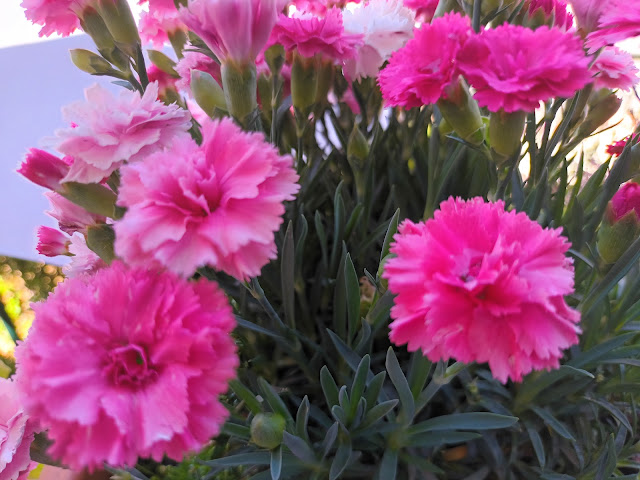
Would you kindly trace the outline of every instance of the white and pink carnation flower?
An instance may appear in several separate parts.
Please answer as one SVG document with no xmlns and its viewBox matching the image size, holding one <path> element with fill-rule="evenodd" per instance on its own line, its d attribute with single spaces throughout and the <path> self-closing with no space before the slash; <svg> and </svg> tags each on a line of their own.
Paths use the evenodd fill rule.
<svg viewBox="0 0 640 480">
<path fill-rule="evenodd" d="M 156 48 L 162 48 L 165 43 L 169 42 L 170 37 L 181 31 L 186 33 L 187 29 L 180 18 L 177 9 L 172 9 L 143 11 L 140 15 L 139 26 L 140 36 L 143 42 L 151 43 Z"/>
<path fill-rule="evenodd" d="M 283 156 L 259 134 L 244 132 L 229 119 L 206 122 L 203 126 L 203 141 L 201 147 L 188 137 L 177 138 L 169 150 L 151 155 L 143 162 L 122 167 L 118 205 L 128 208 L 126 214 L 115 225 L 116 239 L 115 246 L 116 254 L 131 264 L 158 264 L 183 276 L 191 276 L 198 267 L 207 265 L 242 280 L 259 275 L 262 267 L 277 255 L 274 233 L 280 227 L 285 208 L 282 202 L 293 199 L 299 188 L 297 174 L 292 167 L 293 159 L 289 156 Z"/>
<path fill-rule="evenodd" d="M 635 65 L 633 58 L 628 52 L 621 50 L 614 46 L 610 46 L 602 49 L 592 66 L 591 71 L 594 76 L 594 89 L 604 88 L 628 90 L 638 83 L 638 70 Z"/>
<path fill-rule="evenodd" d="M 229 412 L 218 399 L 234 376 L 238 361 L 234 342 L 230 334 L 235 325 L 233 314 L 224 294 L 214 283 L 204 280 L 189 282 L 169 272 L 128 267 L 118 261 L 94 274 L 64 280 L 45 301 L 34 305 L 37 320 L 31 329 L 27 341 L 17 346 L 16 355 L 19 376 L 17 383 L 27 412 L 39 419 L 53 443 L 48 451 L 53 456 L 74 469 L 101 467 L 104 462 L 114 466 L 134 466 L 139 456 L 161 461 L 164 455 L 179 461 L 188 453 L 198 451 L 218 434 Z"/>
<path fill-rule="evenodd" d="M 503 202 L 491 203 L 477 197 L 467 201 L 451 198 L 441 204 L 433 219 L 416 224 L 409 220 L 402 222 L 390 251 L 396 255 L 386 263 L 383 277 L 388 279 L 390 291 L 397 295 L 391 312 L 390 339 L 396 345 L 406 344 L 409 351 L 421 350 L 432 361 L 454 359 L 463 362 L 487 362 L 494 377 L 504 383 L 510 378 L 516 382 L 531 371 L 558 368 L 564 350 L 578 342 L 580 313 L 567 306 L 563 297 L 574 292 L 572 262 L 565 255 L 570 245 L 558 229 L 545 229 L 522 213 L 504 210 Z"/>
<path fill-rule="evenodd" d="M 392 53 L 402 47 L 413 35 L 415 15 L 409 8 L 403 6 L 401 0 L 372 0 L 366 4 L 360 4 L 351 11 L 343 10 L 343 17 L 344 30 L 348 34 L 363 35 L 363 43 L 358 45 L 356 56 L 345 61 L 344 70 L 351 80 L 355 80 L 364 77 L 376 77 L 379 69 Z"/>
<path fill-rule="evenodd" d="M 85 90 L 86 101 L 77 102 L 63 108 L 63 117 L 72 127 L 56 131 L 58 139 L 57 150 L 72 157 L 74 161 L 63 181 L 73 181 L 83 183 L 99 183 L 126 162 L 135 162 L 152 153 L 170 146 L 176 137 L 186 134 L 191 125 L 189 113 L 176 105 L 166 105 L 158 100 L 158 83 L 150 83 L 142 97 L 136 92 L 124 90 L 117 96 L 97 83 Z"/>
</svg>

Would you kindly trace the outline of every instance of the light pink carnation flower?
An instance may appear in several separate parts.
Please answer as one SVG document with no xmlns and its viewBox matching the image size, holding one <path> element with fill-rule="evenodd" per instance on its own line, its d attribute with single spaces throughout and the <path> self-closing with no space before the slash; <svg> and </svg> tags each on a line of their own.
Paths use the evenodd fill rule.
<svg viewBox="0 0 640 480">
<path fill-rule="evenodd" d="M 190 0 L 187 8 L 180 8 L 181 16 L 185 24 L 199 36 L 223 63 L 228 60 L 241 64 L 253 63 L 260 52 L 264 47 L 277 20 L 278 10 L 281 0 Z"/>
<path fill-rule="evenodd" d="M 169 42 L 169 36 L 174 34 L 179 31 L 187 31 L 186 27 L 180 18 L 177 10 L 174 8 L 171 10 L 161 10 L 143 11 L 140 16 L 139 24 L 140 36 L 143 42 L 151 43 L 156 48 L 162 48 L 165 43 Z"/>
<path fill-rule="evenodd" d="M 400 48 L 412 37 L 415 20 L 413 12 L 402 5 L 402 0 L 372 0 L 368 3 L 360 5 L 351 11 L 343 11 L 344 31 L 349 34 L 363 35 L 363 43 L 358 46 L 356 57 L 346 60 L 344 70 L 351 80 L 355 80 L 364 77 L 376 77 L 379 69 L 392 53 Z"/>
<path fill-rule="evenodd" d="M 409 108 L 435 103 L 439 98 L 446 95 L 446 89 L 458 80 L 459 72 L 456 59 L 459 51 L 472 33 L 469 18 L 456 13 L 450 13 L 436 19 L 430 24 L 425 24 L 414 32 L 414 37 L 402 48 L 392 55 L 388 65 L 380 72 L 378 79 L 383 97 L 387 105 Z"/>
<path fill-rule="evenodd" d="M 599 48 L 605 45 L 612 45 L 617 42 L 640 35 L 640 0 L 611 0 L 603 11 L 599 19 L 597 29 L 587 36 L 586 45 L 591 48 Z"/>
<path fill-rule="evenodd" d="M 45 36 L 49 36 L 54 33 L 64 36 L 68 36 L 76 30 L 80 28 L 80 23 L 78 18 L 71 7 L 75 4 L 89 2 L 78 0 L 23 0 L 21 5 L 25 10 L 25 17 L 34 24 L 43 26 L 39 33 L 40 37 Z"/>
<path fill-rule="evenodd" d="M 479 35 L 473 35 L 465 45 L 458 56 L 459 66 L 470 85 L 476 89 L 474 97 L 479 104 L 494 112 L 501 110 L 507 112 L 535 110 L 541 102 L 554 97 L 571 97 L 575 92 L 591 82 L 591 74 L 588 68 L 589 60 L 585 55 L 580 39 L 575 34 L 544 26 L 534 30 L 523 27 L 506 24 L 496 28 L 484 31 Z"/>
<path fill-rule="evenodd" d="M 70 235 L 76 232 L 85 233 L 88 226 L 104 223 L 106 222 L 106 217 L 88 212 L 83 208 L 68 200 L 55 192 L 45 192 L 44 196 L 48 199 L 51 207 L 47 214 L 58 221 L 60 230 Z"/>
<path fill-rule="evenodd" d="M 619 49 L 615 47 L 605 47 L 600 53 L 591 68 L 591 73 L 595 75 L 594 82 L 594 89 L 604 88 L 628 90 L 638 83 L 638 70 L 635 65 L 633 58 L 628 52 Z"/>
<path fill-rule="evenodd" d="M 36 249 L 42 255 L 52 257 L 69 254 L 69 246 L 71 242 L 71 239 L 60 231 L 51 227 L 41 226 L 37 229 L 38 243 Z"/>
<path fill-rule="evenodd" d="M 328 59 L 340 62 L 355 57 L 357 47 L 363 43 L 363 34 L 356 35 L 345 33 L 341 11 L 335 7 L 327 11 L 324 19 L 308 13 L 296 14 L 291 17 L 281 14 L 271 34 L 268 45 L 280 44 L 288 51 L 295 49 L 302 57 L 312 58 L 318 53 Z"/>
<path fill-rule="evenodd" d="M 176 8 L 174 0 L 140 0 L 139 3 L 141 5 L 148 2 L 150 10 L 161 11 L 169 12 L 176 11 Z"/>
<path fill-rule="evenodd" d="M 207 55 L 198 52 L 188 51 L 184 53 L 183 58 L 178 61 L 175 67 L 176 72 L 182 77 L 176 83 L 176 87 L 180 90 L 185 91 L 190 93 L 191 73 L 192 70 L 199 70 L 210 74 L 220 85 L 222 84 L 221 75 L 220 64 Z"/>
<path fill-rule="evenodd" d="M 0 480 L 26 480 L 29 472 L 37 465 L 30 459 L 30 447 L 35 435 L 39 430 L 36 423 L 25 412 L 19 400 L 16 386 L 13 380 L 0 378 Z"/>
<path fill-rule="evenodd" d="M 225 392 L 238 364 L 234 342 L 230 335 L 235 325 L 231 309 L 223 293 L 214 283 L 206 281 L 188 282 L 171 273 L 129 268 L 117 260 L 110 267 L 99 270 L 95 275 L 67 279 L 43 302 L 34 305 L 36 319 L 26 341 L 16 348 L 19 376 L 17 383 L 25 403 L 25 410 L 39 419 L 53 443 L 48 452 L 74 469 L 100 467 L 105 462 L 115 466 L 134 465 L 139 456 L 161 460 L 165 454 L 178 461 L 188 452 L 198 451 L 218 433 L 229 412 L 216 398 Z"/>
<path fill-rule="evenodd" d="M 244 132 L 228 118 L 203 124 L 203 142 L 201 148 L 190 138 L 183 137 L 175 140 L 171 149 L 151 155 L 143 162 L 122 167 L 119 205 L 128 208 L 124 218 L 115 223 L 116 238 L 115 247 L 117 255 L 129 263 L 140 264 L 158 263 L 183 276 L 191 276 L 200 266 L 209 265 L 242 280 L 259 275 L 261 268 L 277 255 L 273 233 L 281 226 L 285 200 L 292 200 L 299 187 L 291 156 L 280 156 L 275 148 L 265 142 L 261 134 Z"/>
<path fill-rule="evenodd" d="M 71 261 L 67 264 L 63 266 L 63 272 L 66 277 L 76 277 L 82 275 L 89 275 L 94 273 L 98 270 L 109 266 L 98 255 L 87 246 L 85 237 L 79 234 L 75 234 L 70 237 L 69 252 L 71 256 Z"/>
<path fill-rule="evenodd" d="M 559 230 L 545 229 L 522 213 L 505 212 L 503 202 L 488 203 L 479 197 L 468 201 L 451 198 L 441 204 L 433 219 L 416 224 L 406 219 L 401 226 L 390 251 L 396 255 L 386 263 L 384 276 L 389 282 L 389 289 L 397 295 L 392 312 L 390 340 L 397 345 L 407 344 L 408 351 L 421 350 L 432 361 L 454 358 L 462 362 L 488 362 L 494 377 L 504 383 L 510 378 L 516 382 L 533 370 L 558 368 L 563 349 L 577 343 L 579 313 L 566 305 L 563 296 L 573 292 L 573 263 L 564 255 L 570 246 Z"/>
<path fill-rule="evenodd" d="M 135 162 L 154 152 L 165 148 L 170 145 L 177 136 L 184 134 L 191 126 L 189 113 L 176 105 L 166 105 L 157 100 L 158 94 L 158 84 L 150 83 L 142 97 L 136 92 L 124 90 L 117 96 L 97 84 L 85 90 L 86 102 L 77 102 L 63 108 L 63 116 L 68 123 L 75 126 L 55 132 L 59 138 L 57 150 L 74 158 L 74 163 L 63 181 L 74 181 L 82 183 L 98 183 L 126 162 Z"/>
</svg>

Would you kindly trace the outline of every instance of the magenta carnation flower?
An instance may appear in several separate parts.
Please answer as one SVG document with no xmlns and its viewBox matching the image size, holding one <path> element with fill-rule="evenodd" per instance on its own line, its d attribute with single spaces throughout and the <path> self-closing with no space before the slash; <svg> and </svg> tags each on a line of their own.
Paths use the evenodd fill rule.
<svg viewBox="0 0 640 480">
<path fill-rule="evenodd" d="M 26 480 L 29 472 L 36 466 L 35 462 L 31 462 L 30 453 L 30 447 L 35 435 L 39 430 L 35 421 L 26 414 L 19 400 L 16 386 L 13 380 L 0 378 L 0 480 Z"/>
<path fill-rule="evenodd" d="M 524 27 L 506 24 L 496 28 L 483 31 L 482 34 L 471 37 L 460 52 L 458 59 L 460 68 L 470 84 L 477 90 L 474 97 L 481 106 L 485 106 L 492 112 L 503 110 L 507 112 L 535 110 L 541 102 L 554 97 L 570 97 L 592 80 L 588 69 L 589 59 L 585 56 L 580 39 L 574 34 L 543 26 L 533 31 Z"/>
<path fill-rule="evenodd" d="M 216 397 L 225 392 L 238 364 L 234 342 L 230 335 L 235 324 L 231 309 L 223 293 L 214 283 L 206 281 L 188 282 L 171 273 L 129 268 L 117 261 L 109 267 L 99 270 L 95 275 L 67 279 L 43 302 L 34 305 L 36 319 L 26 342 L 17 347 L 16 354 L 19 375 L 18 384 L 28 412 L 39 419 L 53 443 L 48 452 L 74 469 L 99 467 L 105 462 L 115 466 L 134 465 L 139 455 L 161 461 L 165 454 L 176 460 L 203 447 L 218 432 L 228 413 Z"/>
<path fill-rule="evenodd" d="M 591 48 L 599 48 L 605 45 L 612 45 L 617 42 L 640 35 L 640 0 L 611 0 L 603 11 L 599 18 L 597 29 L 589 34 L 587 37 L 586 45 Z"/>
<path fill-rule="evenodd" d="M 432 24 L 425 24 L 414 32 L 414 37 L 402 48 L 393 53 L 388 65 L 380 72 L 378 79 L 383 97 L 388 105 L 409 108 L 435 103 L 439 98 L 446 95 L 446 88 L 456 82 L 460 74 L 456 60 L 458 52 L 472 32 L 469 18 L 456 13 L 450 13 L 434 20 Z"/>
<path fill-rule="evenodd" d="M 632 56 L 627 52 L 614 47 L 605 47 L 600 53 L 590 69 L 594 77 L 594 88 L 598 89 L 603 88 L 628 90 L 639 82 L 637 75 L 638 71 Z"/>
<path fill-rule="evenodd" d="M 149 154 L 169 146 L 178 135 L 185 134 L 191 125 L 189 113 L 176 105 L 166 105 L 157 100 L 158 94 L 158 84 L 150 83 L 142 97 L 136 92 L 124 90 L 117 96 L 97 84 L 85 90 L 86 102 L 77 102 L 63 108 L 63 116 L 72 127 L 55 132 L 59 138 L 57 149 L 64 154 L 73 157 L 74 161 L 64 181 L 74 181 L 84 183 L 99 183 L 124 163 L 137 161 Z"/>
<path fill-rule="evenodd" d="M 269 45 L 280 44 L 288 51 L 296 50 L 302 57 L 312 58 L 318 53 L 328 59 L 340 62 L 356 56 L 356 48 L 363 42 L 363 34 L 345 34 L 341 11 L 335 7 L 326 11 L 326 16 L 322 18 L 306 13 L 290 17 L 281 14 L 271 34 Z"/>
<path fill-rule="evenodd" d="M 283 156 L 258 133 L 245 133 L 229 119 L 204 123 L 202 147 L 189 138 L 176 138 L 171 149 L 151 155 L 143 162 L 122 167 L 119 204 L 128 209 L 123 219 L 115 223 L 116 253 L 126 261 L 135 264 L 157 263 L 184 276 L 191 276 L 198 267 L 208 265 L 241 279 L 257 276 L 264 265 L 277 256 L 273 233 L 281 226 L 285 200 L 292 200 L 299 187 L 291 156 Z"/>
<path fill-rule="evenodd" d="M 386 263 L 384 276 L 389 282 L 389 289 L 397 295 L 392 312 L 390 340 L 397 345 L 406 344 L 409 351 L 421 350 L 431 361 L 454 358 L 463 362 L 488 362 L 494 377 L 504 383 L 509 377 L 516 382 L 533 370 L 558 368 L 563 349 L 577 343 L 579 313 L 566 305 L 563 296 L 573 292 L 573 270 L 571 261 L 564 255 L 570 246 L 559 230 L 545 229 L 522 213 L 506 212 L 502 202 L 488 203 L 479 197 L 468 201 L 451 198 L 441 204 L 433 219 L 416 224 L 406 219 L 401 226 L 390 251 L 396 255 Z"/>
<path fill-rule="evenodd" d="M 276 24 L 280 0 L 190 0 L 187 9 L 181 8 L 180 12 L 183 22 L 200 37 L 223 63 L 228 59 L 240 64 L 252 63 L 268 41 L 272 28 Z"/>
<path fill-rule="evenodd" d="M 68 36 L 80 27 L 79 19 L 72 9 L 72 5 L 80 3 L 88 3 L 75 0 L 23 0 L 21 5 L 25 10 L 25 17 L 34 24 L 43 26 L 38 36 L 49 36 L 54 33 L 64 36 Z"/>
</svg>

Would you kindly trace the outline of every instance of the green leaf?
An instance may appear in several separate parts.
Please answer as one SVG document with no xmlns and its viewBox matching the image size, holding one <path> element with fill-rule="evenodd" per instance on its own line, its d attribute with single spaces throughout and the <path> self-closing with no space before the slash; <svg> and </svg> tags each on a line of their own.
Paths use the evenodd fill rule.
<svg viewBox="0 0 640 480">
<path fill-rule="evenodd" d="M 236 317 L 236 322 L 238 326 L 268 336 L 277 340 L 280 342 L 288 342 L 284 337 L 277 334 L 270 330 L 248 321 L 237 316 Z"/>
<path fill-rule="evenodd" d="M 270 466 L 271 476 L 272 480 L 279 480 L 281 475 L 282 467 L 282 447 L 281 445 L 275 449 L 271 451 Z"/>
<path fill-rule="evenodd" d="M 382 264 L 383 260 L 389 253 L 390 245 L 396 232 L 398 228 L 400 210 L 398 207 L 392 217 L 386 232 L 383 243 L 379 260 L 379 264 Z"/>
<path fill-rule="evenodd" d="M 398 460 L 398 450 L 389 448 L 387 448 L 384 452 L 380 465 L 377 478 L 379 480 L 394 480 L 396 479 Z"/>
<path fill-rule="evenodd" d="M 376 404 L 380 396 L 381 391 L 386 377 L 386 372 L 382 371 L 377 374 L 372 378 L 367 387 L 364 397 L 367 401 L 367 403 L 371 408 Z"/>
<path fill-rule="evenodd" d="M 525 423 L 526 429 L 530 439 L 540 466 L 543 470 L 545 468 L 546 460 L 544 446 L 541 438 L 536 429 L 529 423 Z"/>
<path fill-rule="evenodd" d="M 374 424 L 385 417 L 388 413 L 392 411 L 399 402 L 399 401 L 395 399 L 393 400 L 389 400 L 376 405 L 368 411 L 365 417 L 363 423 L 359 427 L 359 429 L 364 429 Z"/>
<path fill-rule="evenodd" d="M 408 430 L 409 434 L 414 434 L 432 431 L 455 430 L 485 430 L 509 428 L 516 423 L 519 419 L 515 417 L 483 412 L 475 412 L 471 413 L 458 413 L 440 416 L 430 419 L 412 426 Z"/>
<path fill-rule="evenodd" d="M 238 398 L 245 402 L 245 403 L 249 409 L 253 414 L 257 414 L 262 412 L 262 406 L 260 402 L 253 393 L 238 380 L 234 379 L 229 382 L 229 385 Z"/>
<path fill-rule="evenodd" d="M 598 469 L 595 478 L 600 479 L 606 479 L 610 477 L 614 471 L 616 466 L 617 458 L 615 447 L 613 434 L 610 434 L 602 453 L 598 460 Z"/>
<path fill-rule="evenodd" d="M 326 365 L 321 368 L 320 374 L 320 381 L 323 392 L 328 406 L 331 407 L 339 403 L 339 396 L 338 398 L 339 391 L 336 383 L 328 369 Z"/>
<path fill-rule="evenodd" d="M 554 417 L 551 413 L 546 410 L 536 406 L 531 406 L 531 410 L 533 410 L 545 423 L 549 427 L 561 436 L 566 439 L 572 441 L 576 441 L 573 435 L 569 431 L 566 426 Z"/>
<path fill-rule="evenodd" d="M 227 468 L 239 466 L 254 465 L 269 465 L 271 462 L 271 456 L 270 452 L 266 452 L 260 451 L 261 452 L 242 453 L 202 462 L 205 464 L 214 467 L 220 467 Z"/>
<path fill-rule="evenodd" d="M 290 327 L 295 329 L 295 315 L 294 302 L 295 298 L 294 281 L 294 266 L 295 258 L 292 221 L 289 221 L 285 235 L 280 257 L 281 257 L 281 284 L 283 305 L 285 316 L 285 320 Z"/>
<path fill-rule="evenodd" d="M 314 217 L 314 221 L 317 237 L 318 235 L 318 242 L 320 245 L 322 257 L 322 262 L 325 268 L 325 271 L 328 271 L 329 267 L 328 256 L 328 249 L 326 236 L 320 213 L 316 210 Z"/>
<path fill-rule="evenodd" d="M 327 328 L 327 331 L 338 352 L 353 371 L 355 372 L 360 364 L 361 358 L 342 341 L 334 332 Z M 367 381 L 370 381 L 373 377 L 373 373 L 369 370 L 367 377 Z"/>
<path fill-rule="evenodd" d="M 392 347 L 388 348 L 385 365 L 390 378 L 398 394 L 402 407 L 401 416 L 403 413 L 406 424 L 410 423 L 414 416 L 415 412 L 415 401 L 407 380 L 400 366 Z"/>
<path fill-rule="evenodd" d="M 411 447 L 434 447 L 447 444 L 465 443 L 482 437 L 480 434 L 473 432 L 441 431 L 429 432 L 407 436 L 404 440 L 404 445 Z"/>
<path fill-rule="evenodd" d="M 619 335 L 604 342 L 596 346 L 585 352 L 582 352 L 574 357 L 568 364 L 570 366 L 576 368 L 581 368 L 594 363 L 597 362 L 604 357 L 612 350 L 621 346 L 631 339 L 636 335 L 632 332 L 620 335 Z"/>
<path fill-rule="evenodd" d="M 358 404 L 365 390 L 367 374 L 370 370 L 370 357 L 367 353 L 362 359 L 356 370 L 353 382 L 351 386 L 350 393 L 351 404 L 349 414 L 349 419 L 351 422 L 354 418 Z"/>
<path fill-rule="evenodd" d="M 336 480 L 341 475 L 348 465 L 352 454 L 352 447 L 350 438 L 347 436 L 339 445 L 337 451 L 330 468 L 329 477 L 330 480 Z"/>
<path fill-rule="evenodd" d="M 290 412 L 283 401 L 270 384 L 264 378 L 258 378 L 258 384 L 265 399 L 275 413 L 278 413 L 284 417 L 287 421 L 287 425 L 293 425 L 294 422 Z"/>
<path fill-rule="evenodd" d="M 633 429 L 626 415 L 620 410 L 612 404 L 606 401 L 605 400 L 587 397 L 583 397 L 587 400 L 605 409 L 606 410 L 627 429 L 628 432 L 633 432 Z"/>
<path fill-rule="evenodd" d="M 309 440 L 307 430 L 308 421 L 310 409 L 310 405 L 308 397 L 305 395 L 298 409 L 296 416 L 296 431 L 297 435 L 303 439 L 308 442 Z"/>
<path fill-rule="evenodd" d="M 545 474 L 541 475 L 540 479 L 543 480 L 576 480 L 575 477 L 569 475 L 563 474 L 551 473 L 547 473 L 549 474 Z"/>
<path fill-rule="evenodd" d="M 392 306 L 394 305 L 394 294 L 387 290 L 377 301 L 368 312 L 365 319 L 372 325 L 372 329 L 375 331 L 387 324 Z"/>
<path fill-rule="evenodd" d="M 323 459 L 327 457 L 333 446 L 337 438 L 339 429 L 339 424 L 340 423 L 336 422 L 328 429 L 323 440 L 322 445 Z"/>
<path fill-rule="evenodd" d="M 349 345 L 350 344 L 355 335 L 357 328 L 360 323 L 360 289 L 358 277 L 350 255 L 347 253 L 344 265 L 344 282 L 346 289 L 346 298 L 348 325 L 347 340 Z"/>
<path fill-rule="evenodd" d="M 283 442 L 295 456 L 303 462 L 309 464 L 315 464 L 317 460 L 315 454 L 306 441 L 298 436 L 292 435 L 285 431 L 283 434 Z"/>
<path fill-rule="evenodd" d="M 343 243 L 344 233 L 345 212 L 345 208 L 341 193 L 343 186 L 342 180 L 337 187 L 334 196 L 334 232 L 330 260 L 330 271 L 335 272 L 339 257 L 340 250 Z"/>
<path fill-rule="evenodd" d="M 222 433 L 230 436 L 234 436 L 248 441 L 251 435 L 248 427 L 230 422 L 226 422 L 223 427 Z"/>
</svg>

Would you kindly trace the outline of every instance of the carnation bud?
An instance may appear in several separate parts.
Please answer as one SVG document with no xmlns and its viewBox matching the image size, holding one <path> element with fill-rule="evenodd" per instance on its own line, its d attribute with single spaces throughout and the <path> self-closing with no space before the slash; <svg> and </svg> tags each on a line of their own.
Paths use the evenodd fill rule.
<svg viewBox="0 0 640 480">
<path fill-rule="evenodd" d="M 130 66 L 128 57 L 115 45 L 114 39 L 101 16 L 94 9 L 86 9 L 79 18 L 82 28 L 92 39 L 101 55 L 114 65 L 124 71 L 129 70 Z"/>
<path fill-rule="evenodd" d="M 61 159 L 42 150 L 35 148 L 31 148 L 17 172 L 32 182 L 36 184 L 54 191 L 59 191 L 61 188 L 61 182 L 68 172 L 70 168 L 70 162 L 65 159 Z"/>
<path fill-rule="evenodd" d="M 328 94 L 333 83 L 334 67 L 332 61 L 321 61 L 317 73 L 317 81 L 315 103 L 326 103 Z"/>
<path fill-rule="evenodd" d="M 594 95 L 594 99 L 589 104 L 589 109 L 586 117 L 578 129 L 577 138 L 584 138 L 588 136 L 612 117 L 618 110 L 622 102 L 611 90 L 602 89 Z"/>
<path fill-rule="evenodd" d="M 70 201 L 82 207 L 88 212 L 108 217 L 113 218 L 115 210 L 115 204 L 117 197 L 113 191 L 99 184 L 85 184 L 74 182 L 64 182 L 58 193 Z"/>
<path fill-rule="evenodd" d="M 239 121 L 244 124 L 245 119 L 257 108 L 257 76 L 255 64 L 239 66 L 230 61 L 222 64 L 221 68 L 222 84 L 228 112 Z"/>
<path fill-rule="evenodd" d="M 258 413 L 253 419 L 250 426 L 251 440 L 257 446 L 268 449 L 273 449 L 279 446 L 282 442 L 286 421 L 282 415 L 275 413 Z"/>
<path fill-rule="evenodd" d="M 318 88 L 318 78 L 316 70 L 316 65 L 313 59 L 307 59 L 296 53 L 294 56 L 291 72 L 291 93 L 293 106 L 298 110 L 304 114 L 308 113 L 312 105 L 314 105 Z"/>
<path fill-rule="evenodd" d="M 70 53 L 72 61 L 76 67 L 85 72 L 94 75 L 104 75 L 117 73 L 113 68 L 110 63 L 100 56 L 88 50 L 82 49 L 71 49 Z"/>
<path fill-rule="evenodd" d="M 362 169 L 364 167 L 364 163 L 369 154 L 369 145 L 367 140 L 355 122 L 354 127 L 349 137 L 347 148 L 347 156 L 352 168 Z"/>
<path fill-rule="evenodd" d="M 473 99 L 465 82 L 460 78 L 459 82 L 447 90 L 447 98 L 439 98 L 437 105 L 443 117 L 461 138 L 475 145 L 479 145 L 483 143 L 484 139 L 484 125 L 477 102 Z"/>
<path fill-rule="evenodd" d="M 191 89 L 195 99 L 199 106 L 212 118 L 216 108 L 226 110 L 227 106 L 223 90 L 211 75 L 205 72 L 194 69 L 191 72 Z"/>
<path fill-rule="evenodd" d="M 520 148 L 522 135 L 523 134 L 526 117 L 526 112 L 522 111 L 511 112 L 509 113 L 502 110 L 496 112 L 491 112 L 489 123 L 489 139 L 491 147 L 495 152 L 504 157 L 510 157 Z"/>
<path fill-rule="evenodd" d="M 609 203 L 602 223 L 598 232 L 597 243 L 598 250 L 602 259 L 609 264 L 613 263 L 619 259 L 629 246 L 640 234 L 640 185 L 630 181 L 621 187 Z"/>
<path fill-rule="evenodd" d="M 123 47 L 133 57 L 141 42 L 136 24 L 131 10 L 126 0 L 98 0 L 98 9 L 101 16 L 110 33 L 117 44 Z"/>
<path fill-rule="evenodd" d="M 150 61 L 159 69 L 167 74 L 177 78 L 181 77 L 180 76 L 175 69 L 176 62 L 163 53 L 159 51 L 151 49 L 147 50 Z"/>
<path fill-rule="evenodd" d="M 265 60 L 269 67 L 271 71 L 272 75 L 277 75 L 281 70 L 284 64 L 285 60 L 285 56 L 284 47 L 279 44 L 275 44 L 270 47 L 265 51 L 264 56 Z"/>
</svg>

